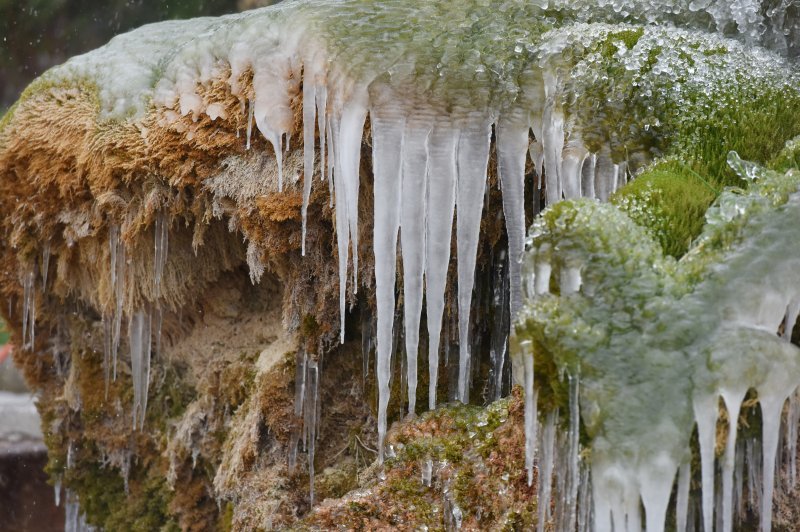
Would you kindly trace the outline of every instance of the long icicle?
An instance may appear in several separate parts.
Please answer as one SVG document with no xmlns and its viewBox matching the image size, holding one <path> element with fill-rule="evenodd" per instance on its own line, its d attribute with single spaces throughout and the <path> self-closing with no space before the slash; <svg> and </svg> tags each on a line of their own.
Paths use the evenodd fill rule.
<svg viewBox="0 0 800 532">
<path fill-rule="evenodd" d="M 510 295 L 511 316 L 513 320 L 522 306 L 521 273 L 521 262 L 524 249 L 525 231 L 524 186 L 525 162 L 528 149 L 529 127 L 527 123 L 501 120 L 497 128 L 497 137 L 498 171 L 501 183 L 503 207 L 508 237 L 509 255 Z"/>
<path fill-rule="evenodd" d="M 458 390 L 458 398 L 463 404 L 469 401 L 467 379 L 470 361 L 469 322 L 480 228 L 481 214 L 484 203 L 491 132 L 491 125 L 484 117 L 480 117 L 462 130 L 459 139 L 457 154 L 458 165 L 457 186 L 457 242 L 458 264 L 459 351 L 460 355 Z"/>
<path fill-rule="evenodd" d="M 430 145 L 431 160 L 428 168 L 427 191 L 427 233 L 426 238 L 425 295 L 429 344 L 428 348 L 429 366 L 429 409 L 436 409 L 440 342 L 443 316 L 445 305 L 445 294 L 450 257 L 456 186 L 456 131 L 448 128 L 435 128 L 432 134 Z"/>
<path fill-rule="evenodd" d="M 425 206 L 427 170 L 428 164 L 428 136 L 431 129 L 414 124 L 407 127 L 404 138 L 403 168 L 401 197 L 401 239 L 403 274 L 405 339 L 408 385 L 409 414 L 415 413 L 417 380 L 417 362 L 420 320 L 423 298 L 423 278 L 425 259 L 425 229 L 427 224 Z"/>
<path fill-rule="evenodd" d="M 374 245 L 377 311 L 377 376 L 379 392 L 378 435 L 379 462 L 383 460 L 383 442 L 386 431 L 386 421 L 389 396 L 390 362 L 392 347 L 395 305 L 396 256 L 398 232 L 400 225 L 400 206 L 397 200 L 400 195 L 401 185 L 400 166 L 402 159 L 403 123 L 384 118 L 373 113 L 373 162 L 374 184 Z"/>
<path fill-rule="evenodd" d="M 316 86 L 314 77 L 308 65 L 304 71 L 303 90 L 303 129 L 304 169 L 303 196 L 301 213 L 302 223 L 301 248 L 301 256 L 305 256 L 306 244 L 307 212 L 310 198 L 314 167 L 315 145 L 316 99 Z"/>
</svg>

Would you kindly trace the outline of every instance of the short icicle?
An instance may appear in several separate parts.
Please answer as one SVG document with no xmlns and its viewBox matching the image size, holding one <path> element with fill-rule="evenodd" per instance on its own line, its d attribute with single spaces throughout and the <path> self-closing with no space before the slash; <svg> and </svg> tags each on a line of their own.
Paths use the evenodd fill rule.
<svg viewBox="0 0 800 532">
<path fill-rule="evenodd" d="M 542 120 L 544 164 L 546 204 L 552 205 L 562 199 L 562 160 L 564 145 L 564 115 L 558 102 L 558 79 L 551 71 L 544 71 L 545 82 L 544 87 L 546 100 Z"/>
<path fill-rule="evenodd" d="M 458 287 L 459 351 L 460 355 L 459 364 L 458 399 L 463 403 L 469 403 L 469 392 L 467 384 L 470 364 L 470 345 L 469 336 L 470 314 L 475 273 L 481 216 L 486 183 L 491 131 L 490 123 L 482 118 L 478 118 L 461 130 L 457 152 L 458 169 L 457 180 L 457 256 Z"/>
<path fill-rule="evenodd" d="M 149 313 L 138 311 L 131 316 L 129 324 L 129 342 L 131 361 L 131 370 L 133 382 L 134 400 L 132 415 L 134 429 L 143 429 L 147 405 L 149 380 L 151 347 L 151 321 Z"/>
</svg>

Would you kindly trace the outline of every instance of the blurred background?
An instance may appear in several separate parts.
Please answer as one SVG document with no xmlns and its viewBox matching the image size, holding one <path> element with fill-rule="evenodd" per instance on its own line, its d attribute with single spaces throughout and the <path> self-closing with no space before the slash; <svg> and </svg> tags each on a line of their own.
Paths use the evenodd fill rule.
<svg viewBox="0 0 800 532">
<path fill-rule="evenodd" d="M 0 0 L 0 103 L 0 115 L 13 104 L 27 84 L 50 67 L 62 63 L 70 57 L 97 48 L 116 35 L 148 23 L 172 19 L 180 19 L 201 16 L 216 16 L 276 3 L 275 0 L 74 0 Z"/>
<path fill-rule="evenodd" d="M 62 63 L 72 56 L 87 52 L 104 44 L 114 36 L 145 24 L 164 20 L 221 15 L 277 3 L 271 0 L 0 0 L 0 115 L 4 114 L 30 82 L 49 68 Z M 12 339 L 0 320 L 0 532 L 41 532 L 66 530 L 63 505 L 56 506 L 57 489 L 50 485 L 43 470 L 47 459 L 40 423 L 35 405 L 35 394 L 27 390 L 9 355 Z M 76 529 L 74 522 L 69 528 Z"/>
</svg>

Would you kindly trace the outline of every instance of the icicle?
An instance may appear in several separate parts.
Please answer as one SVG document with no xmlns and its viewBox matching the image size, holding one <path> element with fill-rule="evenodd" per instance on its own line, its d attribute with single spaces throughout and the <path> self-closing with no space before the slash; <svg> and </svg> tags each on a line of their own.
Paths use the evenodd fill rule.
<svg viewBox="0 0 800 532">
<path fill-rule="evenodd" d="M 162 209 L 156 216 L 154 224 L 154 239 L 155 243 L 154 264 L 154 295 L 156 300 L 161 297 L 162 280 L 165 266 L 167 261 L 168 252 L 169 219 L 167 209 Z"/>
<path fill-rule="evenodd" d="M 580 406 L 579 402 L 580 382 L 578 376 L 568 375 L 570 392 L 569 405 L 570 409 L 569 428 L 565 463 L 567 470 L 561 473 L 565 478 L 567 488 L 562 496 L 566 518 L 561 528 L 565 530 L 574 531 L 577 519 L 578 489 L 580 470 L 579 443 L 580 439 Z"/>
<path fill-rule="evenodd" d="M 400 239 L 403 252 L 403 295 L 405 330 L 406 363 L 408 383 L 408 413 L 412 415 L 416 411 L 417 393 L 417 356 L 419 348 L 419 323 L 422 312 L 423 278 L 425 267 L 425 248 L 426 204 L 425 199 L 426 193 L 428 156 L 426 146 L 430 128 L 416 124 L 406 125 L 403 135 L 402 182 L 401 193 L 388 200 L 396 203 L 400 197 L 401 214 L 400 227 Z M 394 149 L 400 149 L 399 141 Z M 394 168 L 401 168 L 398 163 Z"/>
<path fill-rule="evenodd" d="M 549 293 L 549 287 L 551 272 L 552 270 L 550 262 L 541 257 L 540 257 L 535 266 L 535 291 L 537 295 L 540 295 Z"/>
<path fill-rule="evenodd" d="M 120 228 L 113 224 L 109 229 L 111 287 L 114 297 L 114 304 L 112 316 L 111 335 L 111 345 L 112 379 L 116 380 L 117 357 L 121 338 L 121 326 L 125 297 L 126 272 L 127 262 L 125 245 L 120 236 Z"/>
<path fill-rule="evenodd" d="M 611 159 L 609 149 L 605 147 L 598 157 L 595 169 L 595 190 L 596 198 L 604 202 L 608 201 L 611 194 L 614 190 L 615 174 L 617 167 Z"/>
<path fill-rule="evenodd" d="M 450 257 L 456 186 L 456 132 L 452 130 L 437 130 L 432 133 L 431 144 L 431 159 L 428 167 L 426 216 L 427 222 L 426 234 L 425 271 L 427 328 L 429 339 L 429 409 L 434 410 L 436 406 L 440 345 L 443 315 L 445 306 L 445 294 Z M 444 344 L 448 347 L 449 337 L 445 335 Z"/>
<path fill-rule="evenodd" d="M 335 199 L 334 172 L 335 164 L 335 152 L 333 146 L 333 134 L 331 121 L 324 118 L 326 125 L 326 135 L 325 133 L 327 157 L 326 161 L 329 194 L 329 207 L 334 209 Z"/>
<path fill-rule="evenodd" d="M 586 151 L 579 141 L 572 140 L 563 150 L 563 159 L 561 169 L 561 176 L 564 199 L 576 199 L 581 197 L 582 191 L 582 176 L 581 172 L 584 161 L 586 157 Z"/>
<path fill-rule="evenodd" d="M 579 292 L 582 282 L 581 269 L 578 267 L 570 266 L 563 269 L 561 275 L 561 292 L 562 296 L 570 295 Z"/>
<path fill-rule="evenodd" d="M 787 341 L 791 341 L 793 330 L 800 314 L 800 299 L 790 302 L 787 308 L 784 320 L 784 328 L 781 337 Z"/>
<path fill-rule="evenodd" d="M 365 390 L 369 373 L 370 357 L 374 347 L 377 335 L 375 318 L 368 306 L 364 305 L 361 309 L 362 354 L 362 390 Z"/>
<path fill-rule="evenodd" d="M 467 376 L 470 365 L 469 332 L 470 314 L 480 228 L 481 215 L 486 184 L 491 128 L 489 123 L 476 122 L 461 131 L 457 152 L 458 169 L 457 178 L 457 222 L 456 227 L 458 262 L 457 260 L 458 283 L 459 339 L 460 360 L 459 365 L 459 400 L 463 403 L 469 403 L 469 390 L 467 386 Z"/>
<path fill-rule="evenodd" d="M 761 530 L 766 531 L 771 530 L 772 518 L 772 506 L 775 481 L 776 457 L 780 436 L 780 423 L 785 402 L 794 387 L 791 378 L 791 373 L 773 368 L 764 384 L 758 388 L 758 396 L 762 414 L 762 437 L 763 463 L 762 467 L 763 483 L 761 505 Z"/>
<path fill-rule="evenodd" d="M 358 209 L 359 171 L 361 140 L 367 110 L 365 93 L 360 92 L 345 104 L 338 119 L 334 119 L 332 126 L 335 172 L 334 179 L 336 214 L 336 227 L 339 259 L 340 301 L 341 326 L 340 341 L 344 344 L 345 332 L 347 274 L 349 263 L 349 253 L 352 241 L 354 292 L 357 292 L 358 246 Z"/>
<path fill-rule="evenodd" d="M 800 389 L 796 389 L 790 398 L 787 418 L 786 449 L 787 447 L 789 473 L 788 477 L 791 487 L 795 486 L 798 480 L 797 471 L 797 456 L 798 434 L 798 428 L 800 425 Z"/>
<path fill-rule="evenodd" d="M 739 411 L 747 389 L 722 389 L 721 394 L 728 410 L 729 428 L 725 452 L 722 463 L 722 500 L 723 532 L 730 532 L 732 528 L 733 509 L 732 507 L 733 471 L 735 456 L 736 435 L 737 435 Z"/>
<path fill-rule="evenodd" d="M 595 190 L 595 172 L 597 164 L 597 154 L 589 154 L 585 160 L 582 169 L 582 176 L 581 191 L 583 197 L 594 199 L 596 197 Z"/>
<path fill-rule="evenodd" d="M 556 410 L 549 413 L 541 434 L 538 477 L 538 511 L 537 532 L 543 532 L 549 519 L 550 499 L 553 471 L 555 447 L 555 436 L 558 420 L 558 411 Z"/>
<path fill-rule="evenodd" d="M 318 128 L 320 139 L 320 177 L 321 181 L 325 181 L 326 177 L 326 149 L 328 141 L 327 133 L 328 129 L 327 122 L 327 88 L 324 84 L 320 84 L 315 91 L 317 108 Z"/>
<path fill-rule="evenodd" d="M 715 394 L 702 397 L 696 397 L 693 404 L 695 417 L 697 425 L 701 462 L 702 492 L 702 501 L 704 530 L 712 530 L 714 503 L 714 455 L 717 417 L 718 417 L 718 400 Z"/>
<path fill-rule="evenodd" d="M 36 303 L 35 298 L 35 270 L 31 269 L 24 274 L 23 279 L 23 326 L 22 341 L 23 347 L 32 350 L 34 349 L 35 339 Z"/>
<path fill-rule="evenodd" d="M 373 124 L 374 221 L 374 246 L 377 313 L 377 348 L 376 367 L 379 395 L 378 429 L 379 435 L 378 449 L 380 462 L 383 458 L 383 441 L 385 436 L 387 411 L 390 392 L 389 383 L 391 369 L 390 364 L 395 306 L 396 255 L 398 232 L 400 225 L 400 205 L 398 201 L 401 189 L 400 168 L 403 150 L 403 122 L 387 119 L 374 112 L 372 116 Z"/>
<path fill-rule="evenodd" d="M 687 520 L 691 478 L 691 466 L 690 462 L 683 463 L 679 470 L 679 474 L 677 491 L 676 512 L 676 532 L 686 532 L 687 528 Z"/>
<path fill-rule="evenodd" d="M 133 428 L 143 428 L 145 419 L 148 395 L 151 347 L 151 319 L 149 314 L 142 311 L 134 312 L 129 323 L 129 336 L 131 363 L 131 370 L 133 382 L 134 397 L 133 412 Z"/>
<path fill-rule="evenodd" d="M 746 446 L 744 440 L 737 441 L 734 469 L 734 484 L 733 507 L 734 514 L 740 520 L 745 514 L 743 495 L 744 479 L 744 457 Z"/>
<path fill-rule="evenodd" d="M 353 272 L 353 292 L 357 294 L 358 282 L 358 204 L 360 177 L 361 143 L 367 113 L 368 97 L 365 89 L 354 89 L 354 93 L 344 106 L 342 112 L 338 138 L 337 171 L 336 179 L 340 179 L 344 181 L 347 198 L 347 212 L 352 250 Z"/>
<path fill-rule="evenodd" d="M 564 115 L 557 100 L 558 96 L 558 78 L 551 72 L 546 70 L 543 74 L 546 103 L 543 112 L 543 129 L 542 143 L 543 147 L 546 185 L 546 205 L 552 205 L 562 199 L 562 154 L 564 147 Z"/>
<path fill-rule="evenodd" d="M 590 532 L 592 529 L 592 508 L 591 495 L 592 491 L 590 473 L 590 468 L 586 466 L 581 467 L 579 490 L 579 500 L 578 507 L 579 511 L 578 518 L 578 532 Z"/>
<path fill-rule="evenodd" d="M 309 361 L 307 367 L 307 379 L 304 420 L 304 429 L 307 434 L 306 438 L 308 455 L 309 482 L 310 496 L 310 505 L 313 506 L 315 498 L 315 474 L 314 463 L 317 434 L 317 430 L 319 403 L 318 391 L 319 381 L 319 371 L 317 363 L 313 361 Z"/>
<path fill-rule="evenodd" d="M 316 100 L 316 86 L 307 64 L 304 72 L 303 89 L 303 134 L 304 168 L 303 196 L 301 212 L 302 222 L 301 251 L 301 256 L 305 256 L 306 242 L 307 210 L 310 197 L 314 168 L 315 144 Z"/>
<path fill-rule="evenodd" d="M 431 487 L 432 483 L 432 479 L 433 463 L 431 459 L 428 459 L 422 464 L 421 469 L 422 485 L 427 487 Z"/>
<path fill-rule="evenodd" d="M 42 269 L 41 271 L 42 275 L 42 288 L 46 293 L 47 287 L 47 282 L 48 278 L 49 266 L 51 255 L 51 245 L 49 240 L 43 244 Z"/>
<path fill-rule="evenodd" d="M 670 496 L 678 466 L 674 458 L 666 452 L 662 452 L 651 458 L 640 469 L 638 477 L 641 494 L 641 499 L 645 510 L 646 528 L 647 532 L 663 532 L 665 524 L 666 515 L 670 500 Z M 634 519 L 634 529 L 639 530 L 639 523 Z M 638 497 L 636 497 L 635 506 L 639 505 Z"/>
<path fill-rule="evenodd" d="M 247 117 L 246 134 L 246 149 L 250 150 L 251 146 L 252 128 L 254 116 L 254 105 L 252 99 L 248 99 Z"/>
<path fill-rule="evenodd" d="M 524 378 L 523 378 L 525 397 L 525 408 L 524 425 L 526 444 L 526 467 L 528 474 L 528 485 L 531 486 L 533 481 L 534 460 L 536 452 L 537 430 L 538 423 L 537 400 L 538 390 L 534 389 L 534 357 L 532 348 L 532 344 L 530 340 L 525 340 L 520 343 L 520 349 L 522 354 L 524 366 Z"/>
<path fill-rule="evenodd" d="M 503 381 L 505 361 L 508 355 L 508 343 L 511 324 L 509 302 L 509 286 L 508 257 L 504 250 L 499 253 L 499 259 L 494 261 L 494 276 L 492 288 L 491 311 L 494 318 L 492 323 L 490 343 L 491 371 L 491 392 L 490 399 L 495 402 L 501 398 L 503 389 Z"/>
<path fill-rule="evenodd" d="M 54 492 L 55 506 L 58 507 L 60 506 L 61 493 L 62 483 L 62 478 L 59 474 L 55 479 L 54 488 Z"/>
<path fill-rule="evenodd" d="M 514 319 L 522 305 L 521 272 L 522 255 L 524 250 L 525 232 L 524 184 L 526 155 L 528 150 L 529 128 L 527 124 L 506 120 L 498 122 L 496 147 L 498 160 L 498 171 L 502 188 L 502 199 L 508 237 L 509 255 L 511 317 Z"/>
</svg>

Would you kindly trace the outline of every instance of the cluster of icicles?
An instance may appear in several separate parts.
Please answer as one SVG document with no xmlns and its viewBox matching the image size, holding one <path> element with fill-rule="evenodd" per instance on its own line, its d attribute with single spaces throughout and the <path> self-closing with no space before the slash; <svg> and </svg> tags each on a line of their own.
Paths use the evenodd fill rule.
<svg viewBox="0 0 800 532">
<path fill-rule="evenodd" d="M 726 448 L 716 465 L 714 459 L 718 396 L 695 402 L 701 451 L 702 497 L 691 497 L 692 468 L 690 463 L 676 464 L 665 456 L 657 457 L 649 466 L 649 475 L 627 464 L 592 464 L 581 454 L 580 437 L 579 379 L 568 374 L 569 396 L 568 431 L 559 427 L 561 413 L 557 410 L 547 414 L 542 421 L 537 420 L 536 395 L 531 383 L 526 391 L 526 411 L 527 463 L 530 483 L 535 469 L 538 500 L 553 502 L 538 504 L 537 531 L 542 532 L 551 524 L 554 530 L 588 532 L 595 531 L 641 531 L 643 522 L 641 508 L 645 510 L 645 528 L 648 532 L 664 530 L 667 522 L 674 522 L 676 531 L 731 531 L 736 521 L 746 520 L 749 511 L 755 511 L 761 516 L 760 530 L 771 530 L 772 509 L 775 490 L 791 492 L 798 483 L 797 445 L 800 420 L 800 391 L 793 392 L 783 413 L 782 392 L 761 399 L 764 418 L 763 437 L 736 438 L 737 423 L 730 424 Z M 731 416 L 736 420 L 744 395 L 735 398 L 725 390 L 722 396 Z M 674 508 L 674 521 L 666 516 L 670 507 Z"/>
<path fill-rule="evenodd" d="M 352 290 L 358 287 L 358 204 L 362 137 L 367 116 L 371 124 L 374 198 L 374 247 L 377 314 L 377 378 L 379 390 L 379 455 L 382 460 L 389 394 L 391 351 L 395 311 L 395 293 L 398 240 L 401 252 L 404 325 L 409 414 L 416 411 L 417 364 L 422 306 L 426 304 L 430 383 L 428 408 L 435 409 L 441 333 L 454 218 L 456 239 L 459 364 L 458 400 L 468 402 L 468 376 L 471 361 L 469 328 L 481 220 L 487 184 L 490 144 L 494 130 L 497 164 L 509 243 L 510 303 L 512 314 L 521 306 L 520 258 L 524 248 L 525 226 L 524 182 L 526 159 L 530 155 L 536 167 L 538 190 L 545 189 L 546 205 L 564 198 L 594 197 L 604 200 L 628 179 L 624 164 L 614 164 L 607 153 L 591 154 L 577 140 L 565 146 L 564 117 L 556 101 L 556 77 L 545 75 L 547 100 L 542 116 L 531 118 L 522 109 L 506 113 L 468 113 L 461 117 L 439 115 L 431 109 L 406 110 L 399 108 L 390 88 L 373 82 L 370 91 L 356 88 L 341 105 L 328 102 L 328 88 L 319 82 L 322 77 L 306 66 L 303 88 L 304 187 L 303 194 L 303 252 L 305 248 L 305 222 L 315 166 L 315 140 L 319 133 L 321 178 L 331 180 L 336 214 L 340 289 L 341 341 L 344 342 L 348 275 L 352 271 Z M 274 134 L 267 124 L 256 121 L 267 139 L 282 138 L 285 133 Z M 280 143 L 273 145 L 279 160 L 282 152 Z M 536 140 L 530 142 L 531 129 Z"/>
<path fill-rule="evenodd" d="M 143 428 L 147 404 L 151 355 L 154 345 L 156 352 L 160 351 L 162 311 L 159 301 L 163 276 L 168 254 L 169 217 L 167 211 L 163 210 L 156 214 L 154 226 L 154 242 L 153 287 L 154 301 L 130 314 L 128 318 L 128 340 L 134 396 L 132 416 L 134 428 Z M 104 313 L 102 319 L 104 334 L 104 367 L 106 396 L 110 380 L 117 381 L 117 360 L 122 337 L 122 326 L 128 291 L 134 283 L 125 246 L 120 234 L 120 226 L 111 225 L 108 232 L 110 284 L 113 302 L 110 312 Z M 23 289 L 23 349 L 33 349 L 35 337 L 36 301 L 36 273 L 38 264 L 24 272 L 22 281 Z M 48 242 L 44 247 L 41 263 L 42 288 L 46 291 L 51 250 Z"/>
</svg>

